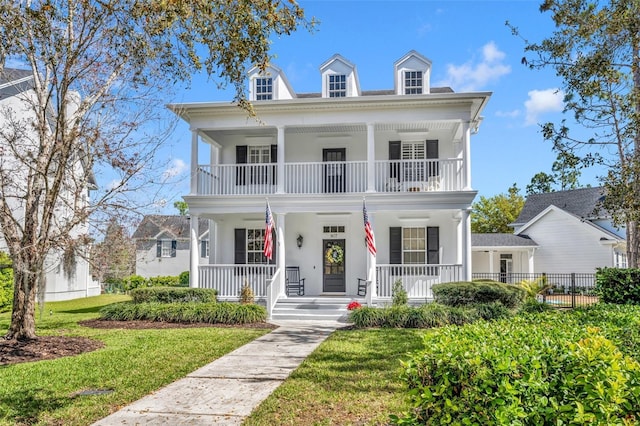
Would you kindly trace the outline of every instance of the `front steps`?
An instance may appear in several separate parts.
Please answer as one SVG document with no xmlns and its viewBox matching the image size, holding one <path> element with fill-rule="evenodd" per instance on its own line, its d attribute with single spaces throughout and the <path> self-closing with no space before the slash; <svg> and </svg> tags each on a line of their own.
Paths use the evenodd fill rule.
<svg viewBox="0 0 640 426">
<path fill-rule="evenodd" d="M 271 320 L 275 321 L 280 320 L 314 320 L 318 321 L 327 320 L 346 322 L 348 315 L 347 305 L 355 300 L 365 306 L 364 298 L 353 296 L 314 296 L 310 297 L 304 296 L 292 296 L 287 298 L 282 298 L 277 301 L 272 313 Z"/>
</svg>

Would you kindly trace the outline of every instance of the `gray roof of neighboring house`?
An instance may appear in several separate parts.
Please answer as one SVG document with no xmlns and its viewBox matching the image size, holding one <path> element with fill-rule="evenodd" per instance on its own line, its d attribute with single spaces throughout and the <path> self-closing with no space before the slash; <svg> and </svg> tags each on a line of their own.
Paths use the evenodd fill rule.
<svg viewBox="0 0 640 426">
<path fill-rule="evenodd" d="M 526 236 L 517 235 L 505 233 L 471 233 L 471 243 L 472 247 L 533 247 L 537 246 L 536 242 Z"/>
<path fill-rule="evenodd" d="M 189 239 L 190 217 L 177 215 L 145 215 L 132 236 L 133 239 L 154 239 L 159 234 L 163 232 L 168 234 L 177 239 Z M 206 219 L 199 218 L 198 226 L 199 236 L 208 231 L 209 221 Z"/>
<path fill-rule="evenodd" d="M 8 98 L 31 88 L 32 85 L 29 80 L 20 82 L 20 80 L 26 79 L 33 76 L 32 71 L 28 70 L 22 70 L 10 68 L 4 68 L 0 74 L 0 100 Z"/>
<path fill-rule="evenodd" d="M 515 224 L 525 224 L 551 205 L 555 206 L 580 218 L 591 219 L 609 217 L 599 206 L 599 202 L 604 198 L 604 188 L 600 187 L 586 188 L 538 194 L 533 194 L 528 196 L 519 217 L 516 219 Z"/>
</svg>

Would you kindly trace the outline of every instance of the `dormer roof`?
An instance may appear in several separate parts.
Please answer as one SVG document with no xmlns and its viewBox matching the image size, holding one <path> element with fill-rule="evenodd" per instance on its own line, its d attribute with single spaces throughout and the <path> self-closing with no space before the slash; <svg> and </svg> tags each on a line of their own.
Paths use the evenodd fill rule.
<svg viewBox="0 0 640 426">
<path fill-rule="evenodd" d="M 395 93 L 398 95 L 411 94 L 404 89 L 415 89 L 415 86 L 407 87 L 408 78 L 415 84 L 419 80 L 405 73 L 410 72 L 417 72 L 420 79 L 420 94 L 426 94 L 430 93 L 430 78 L 432 62 L 427 58 L 414 50 L 411 50 L 394 63 L 394 81 Z"/>
<path fill-rule="evenodd" d="M 275 65 L 269 64 L 262 73 L 259 67 L 256 66 L 250 69 L 248 73 L 250 85 L 249 84 L 250 101 L 257 101 L 256 84 L 256 79 L 261 78 L 271 78 L 272 100 L 292 99 L 297 97 L 293 89 L 283 71 Z"/>
<path fill-rule="evenodd" d="M 320 66 L 320 70 L 322 78 L 322 97 L 328 98 L 331 97 L 346 97 L 361 96 L 361 91 L 356 66 L 345 58 L 339 54 L 335 54 Z M 339 76 L 344 76 L 344 84 L 341 86 L 342 82 Z M 344 87 L 344 96 L 340 95 L 341 88 Z"/>
</svg>

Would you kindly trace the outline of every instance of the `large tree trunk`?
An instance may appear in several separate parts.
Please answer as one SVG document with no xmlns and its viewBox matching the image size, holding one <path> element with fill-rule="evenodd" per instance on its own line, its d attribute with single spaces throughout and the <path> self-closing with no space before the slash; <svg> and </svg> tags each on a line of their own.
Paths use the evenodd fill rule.
<svg viewBox="0 0 640 426">
<path fill-rule="evenodd" d="M 36 337 L 35 315 L 36 293 L 38 286 L 38 280 L 39 274 L 28 272 L 35 269 L 30 268 L 22 262 L 14 262 L 14 295 L 12 316 L 10 326 L 5 338 L 23 340 L 32 339 Z"/>
<path fill-rule="evenodd" d="M 627 259 L 629 268 L 638 268 L 638 255 L 640 251 L 640 235 L 638 234 L 640 230 L 637 221 L 629 220 L 626 225 L 627 249 Z"/>
</svg>

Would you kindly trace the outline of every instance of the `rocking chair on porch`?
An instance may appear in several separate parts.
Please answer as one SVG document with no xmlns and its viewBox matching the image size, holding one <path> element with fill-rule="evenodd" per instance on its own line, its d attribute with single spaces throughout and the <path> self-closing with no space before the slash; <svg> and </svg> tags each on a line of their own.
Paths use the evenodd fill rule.
<svg viewBox="0 0 640 426">
<path fill-rule="evenodd" d="M 286 267 L 286 295 L 289 296 L 293 295 L 304 296 L 304 286 L 305 278 L 300 278 L 300 274 L 299 267 Z"/>
</svg>

